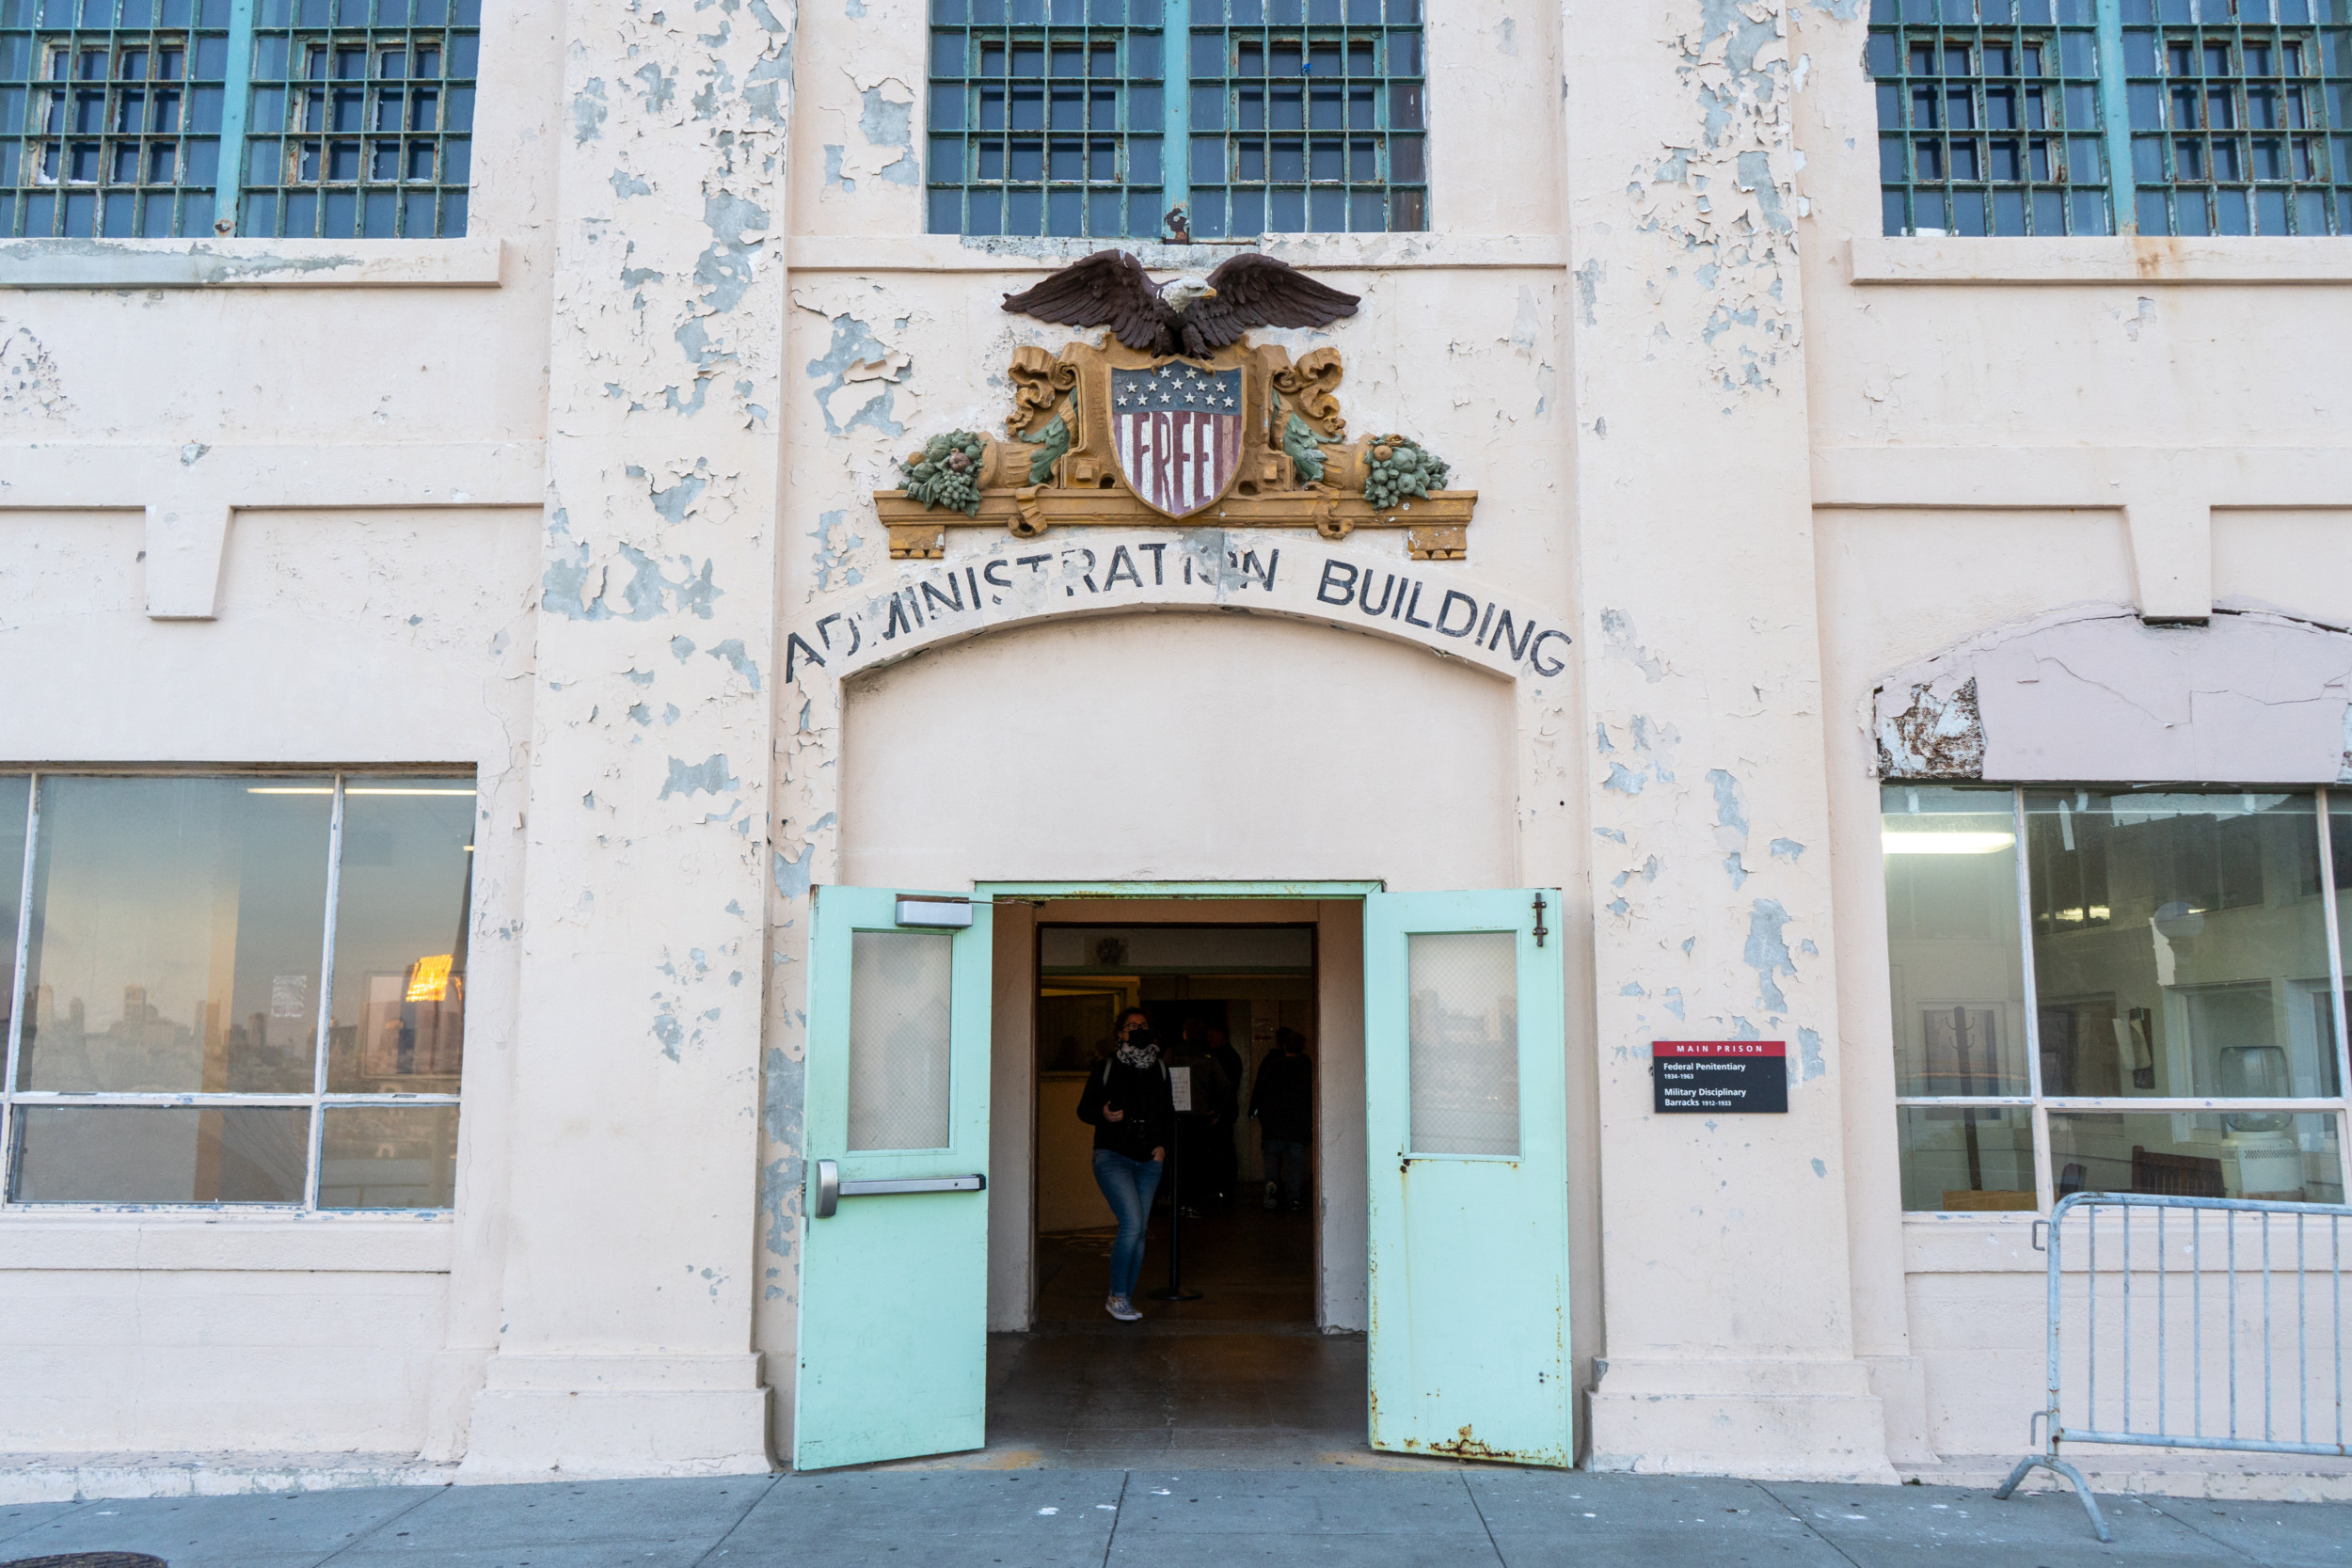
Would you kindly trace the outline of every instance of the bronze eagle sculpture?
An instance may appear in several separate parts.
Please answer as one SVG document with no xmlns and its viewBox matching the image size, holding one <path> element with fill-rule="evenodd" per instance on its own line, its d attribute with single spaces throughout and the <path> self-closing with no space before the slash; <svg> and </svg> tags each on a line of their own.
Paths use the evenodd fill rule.
<svg viewBox="0 0 2352 1568">
<path fill-rule="evenodd" d="M 1105 325 L 1128 348 L 1152 355 L 1200 358 L 1234 341 L 1251 326 L 1314 327 L 1355 313 L 1359 299 L 1315 280 L 1277 259 L 1257 252 L 1234 256 L 1204 277 L 1187 274 L 1155 285 L 1135 255 L 1109 248 L 1082 259 L 1026 291 L 1005 296 L 1003 309 L 1070 326 Z"/>
</svg>

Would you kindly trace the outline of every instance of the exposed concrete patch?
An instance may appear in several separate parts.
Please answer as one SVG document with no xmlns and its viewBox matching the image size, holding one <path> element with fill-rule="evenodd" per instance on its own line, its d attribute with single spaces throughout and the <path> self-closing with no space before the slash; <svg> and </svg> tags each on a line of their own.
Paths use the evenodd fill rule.
<svg viewBox="0 0 2352 1568">
<path fill-rule="evenodd" d="M 1985 738 L 1973 674 L 1940 690 L 1936 682 L 1914 683 L 1908 687 L 1909 705 L 1884 718 L 1878 726 L 1877 744 L 1882 776 L 1890 777 L 1981 778 Z"/>
<path fill-rule="evenodd" d="M 2031 781 L 2121 778 L 2217 783 L 2326 784 L 2344 780 L 2352 744 L 2352 633 L 2266 611 L 2218 610 L 2204 626 L 2149 626 L 2124 606 L 2072 609 L 1987 632 L 1883 681 L 1873 693 L 1871 720 L 1882 777 Z"/>
</svg>

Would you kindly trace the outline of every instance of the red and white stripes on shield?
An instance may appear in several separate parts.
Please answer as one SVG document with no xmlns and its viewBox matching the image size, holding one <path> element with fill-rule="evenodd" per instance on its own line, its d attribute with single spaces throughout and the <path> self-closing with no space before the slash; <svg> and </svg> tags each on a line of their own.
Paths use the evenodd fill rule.
<svg viewBox="0 0 2352 1568">
<path fill-rule="evenodd" d="M 1120 467 L 1138 495 L 1155 509 L 1181 516 L 1216 499 L 1237 467 L 1242 421 L 1234 416 L 1185 410 L 1146 410 L 1116 413 L 1114 422 Z"/>
</svg>

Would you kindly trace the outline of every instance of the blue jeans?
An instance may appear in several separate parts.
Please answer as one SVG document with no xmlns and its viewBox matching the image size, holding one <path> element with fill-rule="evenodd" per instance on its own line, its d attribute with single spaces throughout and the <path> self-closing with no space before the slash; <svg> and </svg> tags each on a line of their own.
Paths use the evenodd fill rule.
<svg viewBox="0 0 2352 1568">
<path fill-rule="evenodd" d="M 1154 1193 L 1162 1173 L 1162 1163 L 1132 1160 L 1110 1149 L 1092 1150 L 1093 1170 L 1098 1185 L 1117 1216 L 1118 1231 L 1111 1254 L 1109 1293 L 1123 1299 L 1131 1295 L 1143 1260 L 1146 1227 Z"/>
<path fill-rule="evenodd" d="M 1282 1203 L 1288 1205 L 1299 1204 L 1308 1164 L 1307 1145 L 1302 1141 L 1284 1140 L 1268 1137 L 1261 1139 L 1266 1177 L 1269 1182 L 1279 1182 Z"/>
</svg>

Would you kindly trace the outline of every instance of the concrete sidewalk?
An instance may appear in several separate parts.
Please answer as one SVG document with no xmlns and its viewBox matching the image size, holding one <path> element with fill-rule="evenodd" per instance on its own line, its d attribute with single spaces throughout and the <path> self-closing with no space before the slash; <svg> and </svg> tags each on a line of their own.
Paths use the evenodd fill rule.
<svg viewBox="0 0 2352 1568">
<path fill-rule="evenodd" d="M 2126 1559 L 2136 1564 L 2352 1565 L 2352 1505 L 2223 1503 L 2134 1497 L 2105 1500 L 2117 1542 L 2101 1546 L 2073 1497 L 2042 1493 L 2000 1504 L 1980 1491 L 1912 1486 L 1881 1488 L 1464 1468 L 1422 1474 L 1335 1469 L 1197 1471 L 857 1472 L 687 1481 L 346 1490 L 289 1495 L 56 1503 L 0 1508 L 0 1561 L 101 1549 L 151 1553 L 181 1568 L 1228 1568 L 1234 1564 L 1546 1568 L 1607 1564 L 1861 1568 L 1928 1561 L 2050 1568 Z"/>
</svg>

